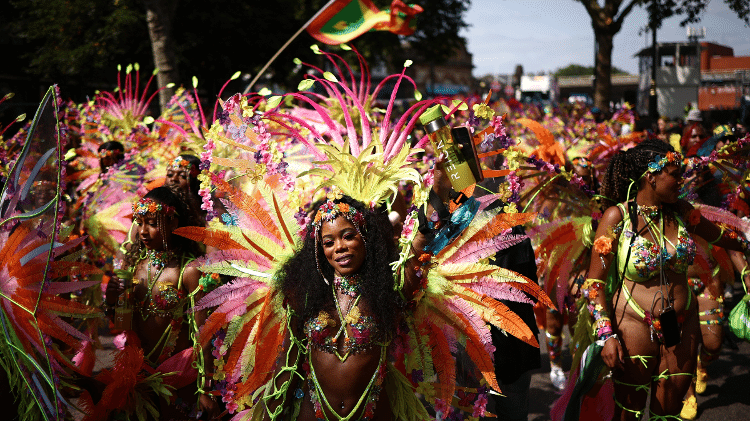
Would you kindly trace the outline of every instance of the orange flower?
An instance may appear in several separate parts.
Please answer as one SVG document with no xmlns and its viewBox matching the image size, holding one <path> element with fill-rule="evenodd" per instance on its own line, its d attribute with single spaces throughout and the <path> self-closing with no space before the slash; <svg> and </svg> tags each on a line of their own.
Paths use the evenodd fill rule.
<svg viewBox="0 0 750 421">
<path fill-rule="evenodd" d="M 341 213 L 348 213 L 350 209 L 349 205 L 345 203 L 339 203 L 338 206 Z"/>
<path fill-rule="evenodd" d="M 688 221 L 690 225 L 697 225 L 701 220 L 701 214 L 700 210 L 696 209 L 692 209 L 694 210 L 691 210 L 688 217 Z"/>
<path fill-rule="evenodd" d="M 593 247 L 594 251 L 602 255 L 606 255 L 611 253 L 612 249 L 612 238 L 602 235 L 595 240 Z"/>
<path fill-rule="evenodd" d="M 675 156 L 674 152 L 667 152 L 666 156 L 668 161 L 674 161 L 675 157 Z"/>
</svg>

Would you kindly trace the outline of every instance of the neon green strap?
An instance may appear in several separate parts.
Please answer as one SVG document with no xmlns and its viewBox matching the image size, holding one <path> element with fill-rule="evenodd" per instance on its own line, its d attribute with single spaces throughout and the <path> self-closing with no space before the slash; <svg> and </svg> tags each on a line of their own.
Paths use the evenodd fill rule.
<svg viewBox="0 0 750 421">
<path fill-rule="evenodd" d="M 633 387 L 638 391 L 648 391 L 650 387 L 650 382 L 645 384 L 637 385 L 639 384 L 631 384 L 614 379 L 613 380 L 614 383 L 626 386 Z"/>
<path fill-rule="evenodd" d="M 622 290 L 626 298 L 626 301 L 630 306 L 633 310 L 637 314 L 642 318 L 645 318 L 645 313 L 643 309 L 636 303 L 627 287 L 623 285 Z"/>
<path fill-rule="evenodd" d="M 722 227 L 719 235 L 716 239 L 712 241 L 708 241 L 708 243 L 713 245 L 714 244 L 720 240 L 723 237 L 724 233 L 724 228 Z"/>
<path fill-rule="evenodd" d="M 367 402 L 380 372 L 380 365 L 385 364 L 386 362 L 386 347 L 381 347 L 381 353 L 379 366 L 371 378 L 365 390 L 356 404 L 349 414 L 344 417 L 339 416 L 335 409 L 331 406 L 318 382 L 316 373 L 312 361 L 309 362 L 310 372 L 315 390 L 311 391 L 311 393 L 316 393 L 319 400 L 322 400 L 326 407 L 333 415 L 337 421 L 348 421 L 358 413 L 361 406 Z M 328 417 L 324 410 L 324 416 L 327 421 Z"/>
<path fill-rule="evenodd" d="M 652 358 L 654 358 L 654 356 L 644 355 L 634 355 L 629 358 L 633 359 L 637 359 L 643 364 L 644 368 L 647 368 L 647 359 Z"/>
<path fill-rule="evenodd" d="M 642 416 L 644 412 L 643 410 L 634 410 L 624 407 L 617 399 L 615 395 L 614 400 L 615 404 L 622 409 L 628 412 L 635 414 L 636 419 L 640 419 Z"/>
<path fill-rule="evenodd" d="M 674 415 L 664 415 L 650 414 L 649 421 L 666 421 L 669 419 L 683 420 L 680 416 Z"/>
<path fill-rule="evenodd" d="M 668 370 L 669 369 L 665 369 L 663 372 L 656 376 L 652 377 L 653 381 L 658 381 L 664 379 L 668 379 L 669 377 L 682 375 L 685 376 L 694 376 L 694 373 L 680 373 L 666 374 Z"/>
</svg>

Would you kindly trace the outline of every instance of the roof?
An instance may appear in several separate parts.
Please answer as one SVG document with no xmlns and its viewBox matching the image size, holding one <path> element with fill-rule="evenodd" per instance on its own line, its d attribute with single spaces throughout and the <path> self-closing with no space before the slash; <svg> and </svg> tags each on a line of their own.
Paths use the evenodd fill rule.
<svg viewBox="0 0 750 421">
<path fill-rule="evenodd" d="M 561 77 L 558 78 L 558 85 L 560 88 L 581 87 L 589 87 L 593 86 L 594 75 L 589 76 Z M 611 80 L 613 86 L 630 85 L 637 85 L 639 82 L 639 75 L 612 75 Z"/>
</svg>

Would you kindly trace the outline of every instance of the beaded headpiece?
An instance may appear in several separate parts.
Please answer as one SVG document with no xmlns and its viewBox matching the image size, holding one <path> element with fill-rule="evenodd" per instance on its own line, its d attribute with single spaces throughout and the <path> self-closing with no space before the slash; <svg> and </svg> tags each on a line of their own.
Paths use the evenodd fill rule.
<svg viewBox="0 0 750 421">
<path fill-rule="evenodd" d="M 174 207 L 164 204 L 149 198 L 143 198 L 132 205 L 133 217 L 137 216 L 144 217 L 148 214 L 155 214 L 157 222 L 158 229 L 162 236 L 164 251 L 168 251 L 167 233 L 166 226 L 166 217 L 172 217 L 177 213 Z"/>
<path fill-rule="evenodd" d="M 327 199 L 319 208 L 313 223 L 317 235 L 323 222 L 328 222 L 333 220 L 340 216 L 343 216 L 351 222 L 356 227 L 364 227 L 365 221 L 364 215 L 354 207 L 346 203 L 337 203 Z"/>
<path fill-rule="evenodd" d="M 572 163 L 583 168 L 589 168 L 591 165 L 590 161 L 587 158 L 583 157 L 577 157 L 572 159 Z"/>
<path fill-rule="evenodd" d="M 162 213 L 167 216 L 172 216 L 176 214 L 176 211 L 174 207 L 166 205 L 152 199 L 148 198 L 142 198 L 137 202 L 132 205 L 133 216 L 144 216 L 149 213 Z"/>
<path fill-rule="evenodd" d="M 652 173 L 661 171 L 666 165 L 676 165 L 681 167 L 683 164 L 683 159 L 682 155 L 678 152 L 672 152 L 670 151 L 664 156 L 657 155 L 653 161 L 649 163 L 647 171 Z"/>
<path fill-rule="evenodd" d="M 190 175 L 190 177 L 194 178 L 198 176 L 199 172 L 199 168 L 188 160 L 181 156 L 177 156 L 168 167 L 168 170 L 182 171 L 183 170 L 187 171 Z"/>
<path fill-rule="evenodd" d="M 315 254 L 318 271 L 326 283 L 329 283 L 321 269 L 318 248 L 319 250 L 320 232 L 321 228 L 324 222 L 330 222 L 341 216 L 347 219 L 354 227 L 361 237 L 363 242 L 365 242 L 365 237 L 363 233 L 366 221 L 364 215 L 354 207 L 346 203 L 337 203 L 331 200 L 328 200 L 319 207 L 312 225 L 314 227 L 315 243 Z"/>
</svg>

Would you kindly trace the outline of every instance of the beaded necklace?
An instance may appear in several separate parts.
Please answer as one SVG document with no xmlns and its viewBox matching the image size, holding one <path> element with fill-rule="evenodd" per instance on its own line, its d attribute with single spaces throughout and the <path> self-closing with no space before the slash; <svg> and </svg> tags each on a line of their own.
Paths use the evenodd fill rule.
<svg viewBox="0 0 750 421">
<path fill-rule="evenodd" d="M 160 265 L 150 260 L 147 264 L 147 288 L 146 295 L 141 303 L 140 308 L 141 316 L 144 321 L 148 319 L 153 312 L 150 307 L 152 299 L 152 291 L 155 284 L 163 272 L 166 262 L 161 261 Z M 151 266 L 156 266 L 159 268 L 155 276 L 152 280 L 151 273 Z"/>
<path fill-rule="evenodd" d="M 656 221 L 660 217 L 661 206 L 657 205 L 637 205 L 637 210 L 638 214 L 646 217 L 650 220 Z"/>
<path fill-rule="evenodd" d="M 341 292 L 343 294 L 355 298 L 360 294 L 360 289 L 359 285 L 361 278 L 357 275 L 353 275 L 348 277 L 335 275 L 334 278 L 334 288 Z"/>
<path fill-rule="evenodd" d="M 174 253 L 168 250 L 162 251 L 158 251 L 151 249 L 147 249 L 144 258 L 150 260 L 149 269 L 149 274 L 151 265 L 161 269 L 174 257 Z"/>
</svg>

